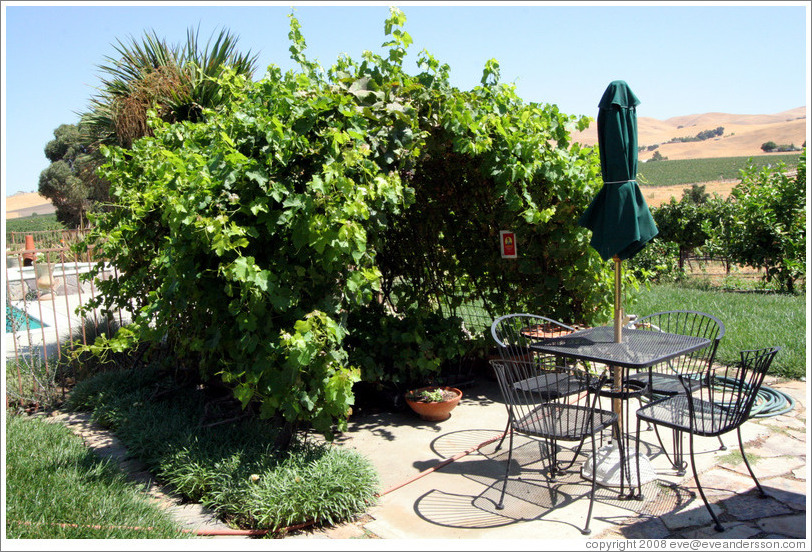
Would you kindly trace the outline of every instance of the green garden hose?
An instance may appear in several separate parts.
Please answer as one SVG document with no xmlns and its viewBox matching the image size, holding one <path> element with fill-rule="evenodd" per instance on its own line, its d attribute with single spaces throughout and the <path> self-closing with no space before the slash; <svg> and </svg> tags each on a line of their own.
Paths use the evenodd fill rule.
<svg viewBox="0 0 812 552">
<path fill-rule="evenodd" d="M 796 401 L 788 394 L 765 385 L 762 385 L 756 396 L 756 401 L 751 409 L 750 418 L 763 418 L 776 416 L 784 414 L 790 411 L 795 407 Z M 715 376 L 715 382 L 720 386 L 730 386 L 734 380 L 731 378 Z M 666 395 L 660 396 L 655 394 L 655 398 L 662 398 Z M 647 399 L 642 399 L 647 402 Z"/>
<path fill-rule="evenodd" d="M 793 409 L 795 405 L 795 400 L 789 395 L 781 391 L 772 388 L 768 386 L 762 385 L 757 394 L 756 400 L 750 414 L 750 418 L 762 418 L 775 416 L 787 413 Z M 714 380 L 723 386 L 728 384 L 734 380 L 730 378 L 716 376 Z"/>
</svg>

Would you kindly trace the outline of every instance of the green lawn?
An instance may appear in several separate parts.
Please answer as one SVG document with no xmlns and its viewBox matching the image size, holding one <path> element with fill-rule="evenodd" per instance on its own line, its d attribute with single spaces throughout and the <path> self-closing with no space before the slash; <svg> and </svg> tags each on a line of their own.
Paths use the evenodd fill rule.
<svg viewBox="0 0 812 552">
<path fill-rule="evenodd" d="M 697 310 L 714 315 L 724 323 L 726 330 L 717 354 L 717 359 L 722 362 L 734 362 L 739 359 L 739 350 L 775 346 L 782 347 L 771 367 L 771 374 L 797 379 L 806 375 L 806 335 L 805 296 L 770 293 L 743 293 L 693 289 L 676 285 L 663 284 L 652 286 L 651 290 L 642 291 L 636 302 L 628 308 L 628 312 L 640 316 L 663 310 Z"/>
<path fill-rule="evenodd" d="M 149 503 L 144 493 L 128 480 L 118 468 L 86 448 L 80 439 L 62 425 L 24 416 L 8 415 L 6 429 L 6 526 L 8 539 L 90 539 L 189 538 L 165 513 Z"/>
</svg>

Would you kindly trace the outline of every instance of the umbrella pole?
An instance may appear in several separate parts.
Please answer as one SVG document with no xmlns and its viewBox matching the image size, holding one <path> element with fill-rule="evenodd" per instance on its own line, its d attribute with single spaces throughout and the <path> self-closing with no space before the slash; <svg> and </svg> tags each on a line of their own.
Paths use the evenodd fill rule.
<svg viewBox="0 0 812 552">
<path fill-rule="evenodd" d="M 614 337 L 616 343 L 622 343 L 622 318 L 623 320 L 621 301 L 621 277 L 622 273 L 621 260 L 616 254 L 613 258 L 615 265 L 615 294 L 614 317 Z M 614 388 L 619 391 L 622 383 L 622 368 L 615 366 L 612 367 Z M 623 422 L 621 408 L 621 401 L 619 397 L 613 400 L 613 410 L 618 416 L 621 432 L 622 433 Z"/>
<path fill-rule="evenodd" d="M 614 256 L 613 259 L 615 263 L 615 292 L 614 315 L 614 337 L 616 343 L 622 343 L 622 325 L 623 317 L 621 301 L 621 282 L 622 270 L 621 265 L 622 261 L 618 256 Z"/>
</svg>

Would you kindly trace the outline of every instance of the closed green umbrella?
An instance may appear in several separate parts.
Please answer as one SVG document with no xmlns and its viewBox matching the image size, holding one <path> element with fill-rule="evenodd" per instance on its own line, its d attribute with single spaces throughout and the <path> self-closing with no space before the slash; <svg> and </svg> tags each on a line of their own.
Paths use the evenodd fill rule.
<svg viewBox="0 0 812 552">
<path fill-rule="evenodd" d="M 598 140 L 603 182 L 603 186 L 586 211 L 578 221 L 581 226 L 592 230 L 591 246 L 595 248 L 604 260 L 613 259 L 615 264 L 614 342 L 622 343 L 622 328 L 625 322 L 621 302 L 621 266 L 622 260 L 631 258 L 659 233 L 636 180 L 637 170 L 637 130 L 636 107 L 640 102 L 625 82 L 620 80 L 610 83 L 599 103 L 598 123 Z M 620 469 L 621 461 L 617 442 L 613 440 L 612 444 L 598 451 L 602 456 L 600 472 L 606 474 L 615 473 Z M 628 467 L 640 465 L 641 474 L 637 479 L 651 481 L 654 473 L 649 461 L 643 455 L 638 462 L 628 462 Z M 619 425 L 624 423 L 620 398 L 614 398 L 613 409 L 618 415 Z M 622 380 L 621 368 L 613 367 L 614 383 L 615 388 L 621 388 Z"/>
<path fill-rule="evenodd" d="M 620 343 L 623 319 L 620 301 L 621 261 L 632 257 L 644 247 L 658 232 L 648 207 L 636 181 L 637 167 L 637 130 L 636 107 L 640 102 L 624 80 L 610 83 L 599 102 L 598 125 L 598 140 L 602 174 L 604 185 L 579 220 L 579 225 L 592 230 L 591 246 L 595 248 L 604 260 L 615 259 L 615 340 Z"/>
</svg>

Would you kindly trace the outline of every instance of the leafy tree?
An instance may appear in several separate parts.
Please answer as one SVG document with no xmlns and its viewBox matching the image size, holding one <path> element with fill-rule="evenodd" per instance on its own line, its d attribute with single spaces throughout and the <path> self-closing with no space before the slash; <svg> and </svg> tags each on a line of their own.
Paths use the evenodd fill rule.
<svg viewBox="0 0 812 552">
<path fill-rule="evenodd" d="M 249 53 L 244 54 L 237 52 L 237 38 L 224 30 L 204 45 L 199 42 L 198 33 L 189 29 L 185 46 L 171 45 L 150 31 L 139 41 L 133 38 L 128 45 L 120 40 L 115 48 L 120 57 L 106 57 L 106 63 L 100 66 L 103 74 L 100 93 L 92 98 L 89 111 L 82 114 L 79 125 L 61 125 L 55 132 L 55 138 L 45 146 L 45 155 L 53 163 L 40 174 L 39 191 L 53 202 L 57 209 L 57 218 L 65 224 L 74 227 L 82 224 L 88 211 L 98 209 L 109 200 L 109 184 L 95 175 L 103 160 L 98 150 L 101 145 L 119 145 L 129 149 L 137 138 L 152 134 L 148 122 L 148 111 L 154 109 L 163 120 L 174 122 L 200 119 L 204 109 L 218 106 L 222 98 L 217 79 L 223 75 L 226 67 L 240 74 L 252 76 L 257 58 Z"/>
<path fill-rule="evenodd" d="M 767 141 L 769 142 L 766 142 L 761 145 L 761 149 L 765 152 L 771 152 L 776 150 L 778 146 L 775 142 L 771 141 Z"/>
<path fill-rule="evenodd" d="M 54 139 L 46 144 L 44 151 L 51 164 L 40 173 L 38 192 L 49 199 L 56 206 L 56 219 L 69 227 L 78 227 L 86 222 L 88 212 L 96 202 L 107 201 L 106 187 L 101 185 L 99 179 L 92 173 L 97 166 L 77 125 L 63 124 L 54 130 Z"/>
<path fill-rule="evenodd" d="M 692 184 L 691 188 L 684 188 L 683 193 L 682 200 L 697 205 L 703 205 L 707 203 L 711 196 L 705 191 L 706 187 L 705 185 L 696 184 Z"/>
<path fill-rule="evenodd" d="M 729 199 L 732 220 L 729 224 L 705 225 L 713 230 L 714 240 L 723 243 L 731 261 L 741 264 L 764 269 L 766 282 L 775 281 L 785 291 L 794 292 L 796 280 L 804 276 L 806 271 L 806 173 L 805 169 L 806 155 L 805 149 L 800 156 L 796 176 L 789 176 L 783 164 L 759 169 L 753 166 L 743 170 L 741 182 L 732 189 Z"/>
<path fill-rule="evenodd" d="M 131 149 L 107 147 L 103 176 L 111 182 L 116 209 L 97 217 L 96 246 L 119 270 L 119 277 L 98 283 L 101 294 L 95 304 L 133 311 L 133 323 L 96 348 L 120 349 L 142 341 L 166 344 L 174 353 L 174 366 L 199 370 L 204 379 L 220 377 L 244 404 L 257 403 L 262 416 L 275 416 L 292 431 L 302 422 L 329 436 L 335 422 L 341 428 L 352 401 L 352 385 L 361 378 L 397 380 L 381 355 L 407 360 L 412 377 L 430 373 L 459 352 L 463 329 L 454 311 L 464 303 L 475 302 L 490 313 L 524 308 L 577 322 L 607 321 L 612 303 L 612 267 L 588 246 L 589 234 L 576 221 L 600 186 L 600 165 L 594 151 L 570 142 L 570 129 L 585 129 L 589 121 L 561 115 L 556 107 L 522 102 L 512 85 L 500 84 L 498 63 L 487 62 L 480 87 L 464 92 L 450 86 L 449 68 L 424 51 L 419 57 L 419 74 L 408 75 L 401 66 L 412 37 L 402 29 L 406 17 L 395 8 L 385 23 L 385 56 L 366 51 L 359 62 L 342 56 L 327 72 L 304 55 L 306 45 L 296 18 L 291 16 L 290 51 L 301 70 L 284 73 L 273 65 L 258 83 L 230 70 L 215 79 L 221 95 L 218 110 L 203 109 L 198 119 L 172 123 L 157 114 L 148 121 L 154 135 L 133 142 Z M 521 258 L 509 261 L 499 258 L 499 231 L 507 227 L 517 232 Z M 380 335 L 394 336 L 388 345 L 375 340 Z"/>
<path fill-rule="evenodd" d="M 682 200 L 678 202 L 673 196 L 670 201 L 651 211 L 658 229 L 658 237 L 661 241 L 677 244 L 679 251 L 679 268 L 683 269 L 683 261 L 690 251 L 704 244 L 708 236 L 702 226 L 702 222 L 705 218 L 707 211 L 700 205 L 690 200 L 690 196 L 683 196 Z"/>
</svg>

